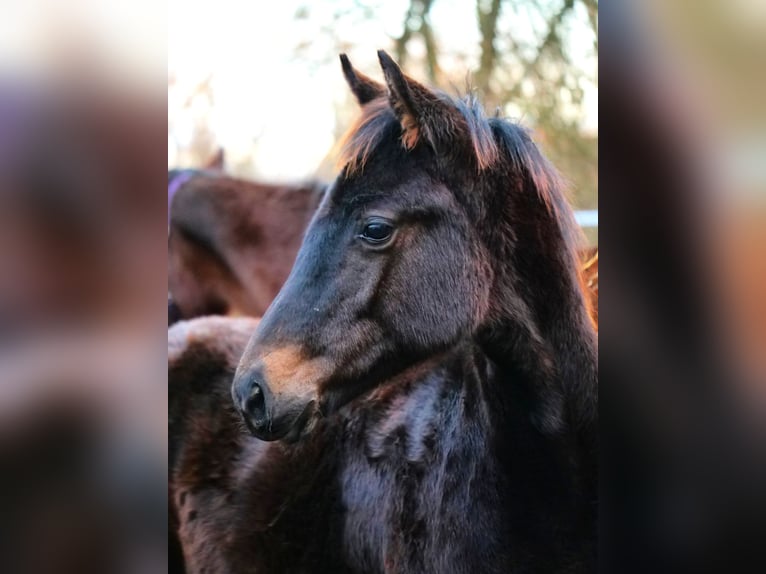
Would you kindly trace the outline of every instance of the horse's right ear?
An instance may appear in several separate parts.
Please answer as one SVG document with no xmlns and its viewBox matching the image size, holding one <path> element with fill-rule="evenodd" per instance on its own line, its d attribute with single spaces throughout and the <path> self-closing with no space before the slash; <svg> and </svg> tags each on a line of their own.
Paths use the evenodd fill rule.
<svg viewBox="0 0 766 574">
<path fill-rule="evenodd" d="M 386 94 L 386 89 L 382 84 L 355 70 L 351 64 L 346 54 L 341 54 L 340 59 L 345 78 L 357 100 L 362 106 L 375 99 Z"/>
<path fill-rule="evenodd" d="M 215 154 L 208 162 L 203 169 L 214 171 L 218 171 L 223 172 L 225 167 L 225 153 L 223 148 L 218 148 Z"/>
</svg>

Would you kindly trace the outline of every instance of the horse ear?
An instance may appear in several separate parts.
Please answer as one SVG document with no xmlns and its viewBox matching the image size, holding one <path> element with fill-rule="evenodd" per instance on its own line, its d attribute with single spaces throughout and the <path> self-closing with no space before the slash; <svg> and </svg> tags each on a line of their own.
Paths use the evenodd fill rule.
<svg viewBox="0 0 766 574">
<path fill-rule="evenodd" d="M 224 171 L 225 165 L 225 153 L 223 148 L 218 148 L 218 149 L 212 158 L 208 162 L 204 168 L 204 169 L 208 170 L 217 171 Z"/>
<path fill-rule="evenodd" d="M 341 54 L 340 58 L 344 75 L 349 85 L 359 104 L 363 106 L 369 102 L 385 94 L 385 89 L 383 85 L 363 74 L 355 70 L 351 64 L 346 54 Z"/>
<path fill-rule="evenodd" d="M 412 149 L 423 135 L 434 148 L 439 147 L 439 143 L 459 133 L 460 115 L 455 108 L 445 102 L 436 94 L 413 79 L 405 75 L 391 57 L 384 50 L 379 50 L 378 55 L 388 88 L 390 103 L 402 126 L 402 141 L 407 149 Z"/>
</svg>

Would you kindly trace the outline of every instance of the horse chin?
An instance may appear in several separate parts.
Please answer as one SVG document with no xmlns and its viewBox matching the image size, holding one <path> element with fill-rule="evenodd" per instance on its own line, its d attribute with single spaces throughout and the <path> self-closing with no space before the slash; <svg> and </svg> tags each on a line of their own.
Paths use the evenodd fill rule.
<svg viewBox="0 0 766 574">
<path fill-rule="evenodd" d="M 288 429 L 286 433 L 280 438 L 283 442 L 291 444 L 296 443 L 311 433 L 319 417 L 319 413 L 316 401 L 311 400 L 307 405 L 292 425 Z"/>
</svg>

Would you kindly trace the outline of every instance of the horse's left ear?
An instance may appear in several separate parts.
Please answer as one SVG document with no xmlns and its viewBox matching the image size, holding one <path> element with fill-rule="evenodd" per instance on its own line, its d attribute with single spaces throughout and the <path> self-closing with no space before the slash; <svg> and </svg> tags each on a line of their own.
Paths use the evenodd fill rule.
<svg viewBox="0 0 766 574">
<path fill-rule="evenodd" d="M 218 148 L 215 154 L 208 162 L 203 169 L 214 171 L 219 171 L 223 172 L 225 167 L 225 153 L 223 148 Z"/>
<path fill-rule="evenodd" d="M 402 125 L 402 141 L 406 148 L 411 149 L 417 144 L 421 137 L 425 137 L 434 149 L 439 149 L 441 144 L 449 144 L 449 140 L 465 130 L 465 121 L 457 110 L 426 87 L 404 74 L 391 57 L 384 50 L 379 50 L 378 55 L 388 88 L 391 105 Z"/>
</svg>

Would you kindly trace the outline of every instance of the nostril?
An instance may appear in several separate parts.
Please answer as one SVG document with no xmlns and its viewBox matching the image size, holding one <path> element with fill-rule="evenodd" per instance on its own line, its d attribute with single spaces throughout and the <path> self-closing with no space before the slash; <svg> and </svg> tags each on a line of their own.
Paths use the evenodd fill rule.
<svg viewBox="0 0 766 574">
<path fill-rule="evenodd" d="M 262 388 L 256 382 L 253 386 L 248 397 L 245 402 L 245 411 L 252 417 L 256 419 L 261 419 L 265 414 L 265 400 Z"/>
</svg>

